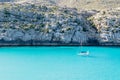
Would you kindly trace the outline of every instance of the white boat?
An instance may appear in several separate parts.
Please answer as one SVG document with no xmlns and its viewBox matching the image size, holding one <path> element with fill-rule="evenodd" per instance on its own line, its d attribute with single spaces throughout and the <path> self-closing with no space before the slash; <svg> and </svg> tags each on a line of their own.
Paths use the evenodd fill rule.
<svg viewBox="0 0 120 80">
<path fill-rule="evenodd" d="M 83 56 L 88 56 L 89 55 L 89 51 L 82 51 L 82 40 L 81 42 L 80 53 L 79 51 L 78 55 Z"/>
<path fill-rule="evenodd" d="M 80 51 L 82 52 L 78 53 L 78 55 L 84 56 L 88 56 L 89 55 L 89 51 Z"/>
</svg>

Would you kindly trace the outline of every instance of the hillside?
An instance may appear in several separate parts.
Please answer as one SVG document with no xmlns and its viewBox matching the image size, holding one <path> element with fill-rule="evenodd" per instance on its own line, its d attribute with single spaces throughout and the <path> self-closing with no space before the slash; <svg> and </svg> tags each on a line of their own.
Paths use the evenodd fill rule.
<svg viewBox="0 0 120 80">
<path fill-rule="evenodd" d="M 75 8 L 74 5 L 66 7 L 63 3 L 60 7 L 61 1 L 62 0 L 58 1 L 57 0 L 54 2 L 55 1 L 43 0 L 37 0 L 35 1 L 31 0 L 31 1 L 24 0 L 22 1 L 4 2 L 0 3 L 0 45 L 79 45 L 82 41 L 83 45 L 120 45 L 120 41 L 119 37 L 120 31 L 119 32 L 120 20 L 120 9 L 111 7 L 112 8 L 106 8 L 102 9 L 102 7 L 94 9 L 91 8 L 92 6 L 88 8 L 83 6 L 83 7 L 77 6 L 79 7 Z M 99 3 L 100 0 L 96 3 Z M 74 2 L 75 5 L 77 2 Z M 73 2 L 72 3 L 73 0 L 71 2 L 72 4 Z M 79 4 L 79 0 L 77 0 L 78 1 Z M 86 3 L 85 0 L 84 3 Z M 114 2 L 110 3 L 113 4 L 113 3 Z"/>
<path fill-rule="evenodd" d="M 117 45 L 119 45 L 120 43 L 120 8 L 116 8 L 112 9 L 104 10 L 99 13 L 98 13 L 90 18 L 90 19 L 93 23 L 95 27 L 96 27 L 100 37 L 100 41 L 103 42 L 105 42 L 109 44 L 109 43 L 113 43 Z"/>
<path fill-rule="evenodd" d="M 47 5 L 39 4 L 33 4 L 29 3 L 19 4 L 13 3 L 15 4 L 7 3 L 5 3 L 0 5 L 4 6 L 4 8 L 0 9 L 0 27 L 1 25 L 0 31 L 0 35 L 1 43 L 11 43 L 15 42 L 15 44 L 25 44 L 28 42 L 29 45 L 35 44 L 50 43 L 71 44 L 74 43 L 80 43 L 81 40 L 84 43 L 90 42 L 91 44 L 90 40 L 95 40 L 96 42 L 96 36 L 94 35 L 96 31 L 94 30 L 96 29 L 92 28 L 90 23 L 86 19 L 84 13 L 85 13 L 84 11 L 80 13 L 74 8 L 62 8 L 58 6 L 46 4 Z M 94 14 L 97 12 L 93 12 L 95 11 L 88 13 L 88 15 L 86 13 L 86 16 Z M 90 33 L 92 34 L 89 34 Z"/>
<path fill-rule="evenodd" d="M 67 7 L 76 8 L 82 10 L 80 9 L 87 10 L 97 10 L 106 9 L 107 7 L 107 9 L 111 8 L 115 8 L 120 7 L 120 0 L 0 0 L 0 2 L 28 2 L 35 3 L 44 2 L 48 2 L 54 4 L 52 3 L 59 5 L 61 7 Z"/>
<path fill-rule="evenodd" d="M 120 7 L 120 0 L 60 0 L 60 2 L 58 4 L 61 6 L 74 7 L 79 8 L 77 9 L 91 10 L 92 9 L 99 10 L 107 8 L 108 9 L 109 8 L 113 8 Z"/>
</svg>

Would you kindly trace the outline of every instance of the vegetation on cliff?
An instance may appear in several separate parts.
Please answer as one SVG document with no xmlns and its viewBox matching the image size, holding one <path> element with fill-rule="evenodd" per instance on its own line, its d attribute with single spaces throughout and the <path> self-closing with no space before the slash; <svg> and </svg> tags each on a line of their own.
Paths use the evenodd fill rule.
<svg viewBox="0 0 120 80">
<path fill-rule="evenodd" d="M 74 4 L 71 8 L 66 6 L 60 6 L 56 4 L 58 4 L 58 1 L 56 0 L 56 2 L 48 0 L 34 0 L 26 1 L 28 0 L 24 0 L 20 1 L 16 1 L 10 2 L 12 1 L 4 2 L 0 3 L 0 43 L 7 42 L 13 42 L 20 43 L 20 41 L 26 42 L 33 41 L 29 43 L 32 44 L 34 44 L 32 42 L 36 41 L 39 43 L 43 42 L 44 43 L 56 43 L 71 44 L 75 44 L 75 43 L 79 44 L 82 42 L 86 45 L 92 44 L 91 45 L 95 44 L 98 45 L 98 43 L 102 43 L 104 44 L 108 43 L 112 44 L 116 44 L 120 43 L 120 35 L 119 37 L 120 31 L 120 13 L 120 9 L 118 8 L 105 9 L 91 10 L 92 8 L 91 9 L 87 8 L 88 10 L 80 8 L 79 7 L 73 8 L 74 6 Z M 74 0 L 71 0 L 71 3 L 73 3 Z M 59 2 L 62 1 L 62 0 L 59 1 Z"/>
<path fill-rule="evenodd" d="M 65 43 L 80 43 L 81 40 L 84 44 L 85 42 L 86 44 L 89 39 L 93 39 L 97 36 L 93 36 L 95 32 L 94 27 L 93 29 L 87 20 L 86 16 L 89 16 L 86 14 L 87 15 L 83 15 L 85 14 L 84 10 L 83 12 L 78 12 L 76 8 L 63 8 L 55 5 L 43 4 L 36 4 L 26 3 L 22 4 L 16 3 L 4 3 L 0 5 L 3 5 L 4 7 L 0 9 L 0 27 L 1 25 L 0 32 L 1 34 L 0 39 L 6 41 L 20 40 L 27 41 L 31 40 L 38 41 L 58 42 Z M 95 13 L 93 10 L 90 15 Z"/>
</svg>

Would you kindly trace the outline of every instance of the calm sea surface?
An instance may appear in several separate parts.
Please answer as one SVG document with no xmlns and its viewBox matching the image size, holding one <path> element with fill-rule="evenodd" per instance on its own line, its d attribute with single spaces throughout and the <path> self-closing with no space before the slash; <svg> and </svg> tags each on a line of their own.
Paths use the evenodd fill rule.
<svg viewBox="0 0 120 80">
<path fill-rule="evenodd" d="M 5 48 L 0 48 L 0 80 L 120 80 L 120 48 L 116 48 L 94 47 L 83 47 L 82 50 L 88 50 L 90 51 L 90 55 L 88 56 L 79 56 L 77 55 L 80 50 L 80 48 L 78 47 L 18 47 L 8 48 L 3 47 Z"/>
</svg>

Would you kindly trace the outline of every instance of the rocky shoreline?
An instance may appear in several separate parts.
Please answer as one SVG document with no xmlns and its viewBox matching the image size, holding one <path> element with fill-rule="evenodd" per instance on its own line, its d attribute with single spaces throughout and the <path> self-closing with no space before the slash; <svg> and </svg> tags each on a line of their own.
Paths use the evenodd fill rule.
<svg viewBox="0 0 120 80">
<path fill-rule="evenodd" d="M 86 10 L 80 10 L 80 11 L 75 8 L 61 7 L 58 6 L 54 4 L 55 5 L 39 3 L 1 3 L 0 6 L 4 6 L 0 9 L 0 46 L 78 46 L 82 44 L 82 45 L 87 46 L 120 46 L 120 8 L 110 9 L 100 11 L 92 10 L 84 11 Z"/>
<path fill-rule="evenodd" d="M 81 46 L 81 45 L 80 43 L 75 42 L 71 43 L 57 42 L 43 41 L 24 41 L 20 40 L 12 41 L 6 41 L 2 40 L 4 41 L 1 40 L 0 43 L 0 47 L 4 47 L 15 46 Z M 85 43 L 83 44 L 82 45 L 82 46 L 117 46 L 115 47 L 120 46 L 120 44 L 116 43 Z"/>
</svg>

